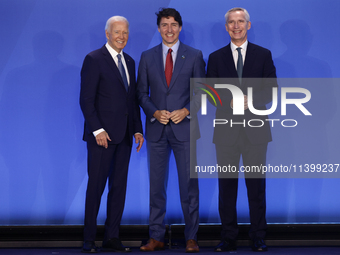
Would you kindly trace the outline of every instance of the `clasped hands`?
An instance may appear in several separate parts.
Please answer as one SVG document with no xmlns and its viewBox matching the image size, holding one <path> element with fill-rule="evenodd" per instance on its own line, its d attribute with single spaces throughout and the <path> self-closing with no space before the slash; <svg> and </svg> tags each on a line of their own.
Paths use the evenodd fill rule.
<svg viewBox="0 0 340 255">
<path fill-rule="evenodd" d="M 247 110 L 249 108 L 248 105 L 248 99 L 247 95 L 244 95 L 244 110 Z M 233 100 L 232 98 L 230 105 L 233 110 Z"/>
<path fill-rule="evenodd" d="M 172 121 L 176 124 L 180 123 L 185 117 L 189 115 L 190 112 L 185 108 L 182 108 L 182 109 L 171 111 L 173 112 L 170 112 L 166 110 L 157 110 L 154 114 L 153 116 L 161 123 L 165 125 L 171 120 Z"/>
</svg>

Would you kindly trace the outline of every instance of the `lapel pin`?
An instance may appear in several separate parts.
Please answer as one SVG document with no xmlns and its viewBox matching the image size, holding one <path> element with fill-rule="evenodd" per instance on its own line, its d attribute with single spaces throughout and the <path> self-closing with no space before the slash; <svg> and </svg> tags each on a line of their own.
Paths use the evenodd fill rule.
<svg viewBox="0 0 340 255">
<path fill-rule="evenodd" d="M 182 59 L 185 59 L 185 57 L 186 56 L 182 55 Z"/>
</svg>

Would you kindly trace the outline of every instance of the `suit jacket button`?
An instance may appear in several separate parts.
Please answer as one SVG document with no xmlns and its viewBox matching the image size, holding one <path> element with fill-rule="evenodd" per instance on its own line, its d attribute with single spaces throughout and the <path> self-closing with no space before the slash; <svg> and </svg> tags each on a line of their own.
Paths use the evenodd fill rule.
<svg viewBox="0 0 340 255">
<path fill-rule="evenodd" d="M 165 95 L 169 96 L 171 94 L 169 92 Z"/>
</svg>

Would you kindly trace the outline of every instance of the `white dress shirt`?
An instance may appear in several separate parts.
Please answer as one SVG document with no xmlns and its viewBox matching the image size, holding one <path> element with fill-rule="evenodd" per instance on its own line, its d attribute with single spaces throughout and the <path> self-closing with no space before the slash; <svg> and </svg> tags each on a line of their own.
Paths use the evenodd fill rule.
<svg viewBox="0 0 340 255">
<path fill-rule="evenodd" d="M 179 40 L 170 48 L 172 49 L 172 53 L 171 56 L 172 54 L 173 64 L 173 68 L 175 67 L 175 63 L 177 56 L 179 46 L 180 42 Z M 168 51 L 170 47 L 166 46 L 163 42 L 162 44 L 163 58 L 164 69 L 165 71 L 166 60 L 166 56 L 167 58 Z"/>
<path fill-rule="evenodd" d="M 121 54 L 121 57 L 122 63 L 124 67 L 128 83 L 129 86 L 130 84 L 130 79 L 127 67 L 124 56 L 123 51 L 123 50 L 119 53 L 114 50 L 107 42 L 106 45 L 105 45 L 112 57 L 115 62 L 117 67 L 118 67 L 118 59 L 117 55 L 120 54 Z"/>
<path fill-rule="evenodd" d="M 124 56 L 123 51 L 122 51 L 119 53 L 114 50 L 107 42 L 105 45 L 107 49 L 112 57 L 117 67 L 118 67 L 118 59 L 117 55 L 120 54 L 121 54 L 121 57 L 122 63 L 124 67 L 128 83 L 129 86 L 130 84 L 130 79 L 127 67 Z M 100 133 L 104 131 L 106 131 L 102 128 L 93 132 L 93 133 L 95 137 Z"/>
<path fill-rule="evenodd" d="M 236 70 L 237 70 L 238 53 L 237 48 L 239 47 L 241 48 L 241 52 L 242 56 L 243 64 L 244 65 L 246 54 L 247 47 L 248 43 L 247 39 L 246 42 L 244 42 L 241 46 L 237 46 L 231 42 L 230 41 L 231 49 L 232 53 Z M 234 108 L 230 105 L 230 106 L 232 109 Z"/>
<path fill-rule="evenodd" d="M 238 53 L 237 49 L 238 47 L 242 48 L 241 51 L 242 56 L 243 60 L 243 66 L 245 61 L 247 48 L 248 42 L 246 39 L 246 43 L 245 41 L 241 46 L 237 46 L 231 42 L 230 45 L 231 45 L 231 49 L 233 56 L 234 61 L 236 70 L 237 70 Z"/>
</svg>

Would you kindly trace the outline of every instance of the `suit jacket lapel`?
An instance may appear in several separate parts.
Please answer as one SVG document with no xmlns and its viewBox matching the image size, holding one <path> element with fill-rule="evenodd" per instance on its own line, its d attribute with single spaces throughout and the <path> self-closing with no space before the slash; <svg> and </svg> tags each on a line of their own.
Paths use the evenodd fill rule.
<svg viewBox="0 0 340 255">
<path fill-rule="evenodd" d="M 184 44 L 180 43 L 177 54 L 177 57 L 176 57 L 174 69 L 169 87 L 170 90 L 173 86 L 184 64 L 186 60 L 185 56 L 186 50 L 186 48 Z"/>
<path fill-rule="evenodd" d="M 161 44 L 155 48 L 155 50 L 154 59 L 159 73 L 164 86 L 165 86 L 167 90 L 168 88 L 166 81 L 164 69 L 163 54 L 162 48 L 162 44 Z"/>
<path fill-rule="evenodd" d="M 242 77 L 247 79 L 242 79 L 242 86 L 244 91 L 242 92 L 246 93 L 247 84 L 249 79 L 246 78 L 251 78 L 251 69 L 254 64 L 256 57 L 256 51 L 252 44 L 248 42 L 246 56 L 244 64 Z"/>
<path fill-rule="evenodd" d="M 102 47 L 102 51 L 104 55 L 104 57 L 105 59 L 108 64 L 109 67 L 111 68 L 115 75 L 119 79 L 120 83 L 124 88 L 125 90 L 125 86 L 122 78 L 118 68 L 111 55 L 107 49 L 105 45 Z"/>
<path fill-rule="evenodd" d="M 227 46 L 223 48 L 223 52 L 224 56 L 223 55 L 222 59 L 224 63 L 223 69 L 224 67 L 224 77 L 232 78 L 232 80 L 230 81 L 233 85 L 237 86 L 242 89 L 242 87 L 240 83 L 239 82 L 237 71 L 236 69 L 234 60 L 230 44 L 227 45 Z"/>
<path fill-rule="evenodd" d="M 224 56 L 223 61 L 224 61 L 226 68 L 226 73 L 229 69 L 230 74 L 226 77 L 230 77 L 237 78 L 238 76 L 237 71 L 236 69 L 234 60 L 231 49 L 230 44 L 228 44 L 224 49 L 225 58 Z"/>
<path fill-rule="evenodd" d="M 127 66 L 130 79 L 130 84 L 129 89 L 131 86 L 133 82 L 132 79 L 134 79 L 133 66 L 131 62 L 129 57 L 123 52 L 125 61 Z M 130 88 L 129 90 L 128 92 L 130 92 Z"/>
<path fill-rule="evenodd" d="M 247 50 L 246 55 L 245 61 L 243 69 L 243 77 L 251 77 L 250 72 L 251 72 L 251 68 L 254 64 L 255 58 L 255 52 L 256 54 L 255 48 L 254 48 L 252 43 L 248 42 Z"/>
</svg>

